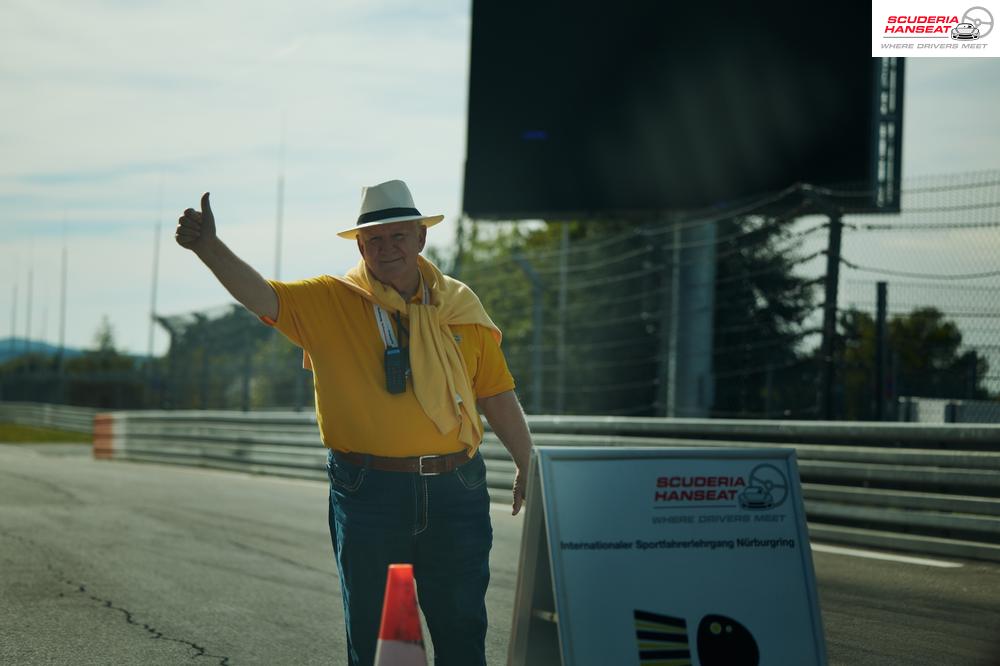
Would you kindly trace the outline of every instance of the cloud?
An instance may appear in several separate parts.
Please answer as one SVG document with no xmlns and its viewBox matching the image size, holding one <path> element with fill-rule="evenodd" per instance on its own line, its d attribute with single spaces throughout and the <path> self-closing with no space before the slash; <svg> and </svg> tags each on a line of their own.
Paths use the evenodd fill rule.
<svg viewBox="0 0 1000 666">
<path fill-rule="evenodd" d="M 5 122 L 0 127 L 0 255 L 5 285 L 19 285 L 22 324 L 27 269 L 56 285 L 64 231 L 70 252 L 69 343 L 88 345 L 103 313 L 112 319 L 120 342 L 133 351 L 146 351 L 155 225 L 161 223 L 158 310 L 173 314 L 230 302 L 230 297 L 193 255 L 177 247 L 171 239 L 177 216 L 210 189 L 224 239 L 263 274 L 273 273 L 277 182 L 285 122 L 283 279 L 343 271 L 357 260 L 356 248 L 333 234 L 356 219 L 361 187 L 397 177 L 408 181 L 421 211 L 447 215 L 428 237 L 431 246 L 451 247 L 460 210 L 464 158 L 470 25 L 469 1 L 412 2 L 300 1 L 278 5 L 255 0 L 147 2 L 87 0 L 13 1 L 6 3 L 0 30 L 0 104 Z M 996 167 L 1000 142 L 997 116 L 1000 73 L 996 58 L 974 63 L 917 59 L 908 62 L 908 94 L 904 120 L 904 174 Z M 0 289 L 0 313 L 10 313 L 13 289 Z M 54 322 L 55 286 L 50 286 L 49 322 Z M 159 352 L 167 341 L 157 332 Z"/>
<path fill-rule="evenodd" d="M 917 58 L 906 61 L 906 81 L 903 120 L 904 143 L 903 147 L 904 177 L 921 175 L 975 171 L 1000 167 L 1000 115 L 994 112 L 1000 105 L 1000 58 L 968 59 L 937 59 Z"/>
<path fill-rule="evenodd" d="M 224 239 L 262 273 L 273 274 L 277 177 L 280 166 L 281 118 L 285 118 L 285 197 L 282 278 L 341 272 L 357 260 L 356 248 L 333 233 L 355 220 L 361 186 L 396 177 L 408 179 L 421 207 L 454 216 L 458 213 L 463 150 L 469 4 L 452 2 L 423 7 L 415 3 L 297 2 L 282 6 L 261 2 L 169 3 L 80 1 L 8 3 L 0 30 L 0 81 L 5 121 L 0 133 L 5 159 L 0 166 L 0 256 L 9 258 L 5 278 L 12 289 L 0 293 L 0 311 L 9 312 L 14 285 L 19 285 L 22 324 L 28 266 L 38 278 L 58 274 L 64 236 L 70 250 L 69 344 L 89 344 L 103 313 L 114 322 L 119 341 L 133 352 L 146 350 L 155 224 L 161 223 L 158 311 L 183 312 L 232 301 L 195 257 L 172 243 L 175 218 L 210 188 Z M 452 238 L 447 225 L 440 225 L 432 239 Z M 158 332 L 158 350 L 167 344 Z"/>
</svg>

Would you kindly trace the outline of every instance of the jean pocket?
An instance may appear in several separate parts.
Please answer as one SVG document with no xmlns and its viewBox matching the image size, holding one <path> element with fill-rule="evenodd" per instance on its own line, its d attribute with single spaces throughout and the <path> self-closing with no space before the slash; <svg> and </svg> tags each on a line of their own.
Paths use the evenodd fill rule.
<svg viewBox="0 0 1000 666">
<path fill-rule="evenodd" d="M 367 469 L 363 467 L 344 462 L 336 459 L 337 458 L 332 456 L 328 461 L 327 468 L 328 476 L 333 486 L 346 493 L 355 493 L 360 489 L 364 482 L 367 475 Z"/>
<path fill-rule="evenodd" d="M 486 469 L 485 462 L 481 454 L 477 451 L 474 457 L 468 462 L 459 467 L 455 471 L 456 475 L 464 487 L 468 490 L 476 489 L 483 486 L 486 482 Z"/>
</svg>

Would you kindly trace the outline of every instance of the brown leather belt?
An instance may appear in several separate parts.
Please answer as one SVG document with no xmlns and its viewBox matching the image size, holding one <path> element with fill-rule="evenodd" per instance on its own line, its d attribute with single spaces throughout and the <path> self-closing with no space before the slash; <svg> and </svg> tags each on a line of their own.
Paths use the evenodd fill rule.
<svg viewBox="0 0 1000 666">
<path fill-rule="evenodd" d="M 449 454 L 416 456 L 412 457 L 385 457 L 349 452 L 335 451 L 335 456 L 351 464 L 363 467 L 368 467 L 383 471 L 415 473 L 425 476 L 449 473 L 470 460 L 466 450 Z"/>
</svg>

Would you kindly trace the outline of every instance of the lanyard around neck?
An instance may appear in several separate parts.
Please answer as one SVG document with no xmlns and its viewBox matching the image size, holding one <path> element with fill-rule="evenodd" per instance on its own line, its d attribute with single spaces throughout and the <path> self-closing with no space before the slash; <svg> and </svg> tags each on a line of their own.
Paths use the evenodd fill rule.
<svg viewBox="0 0 1000 666">
<path fill-rule="evenodd" d="M 392 348 L 399 347 L 398 339 L 392 325 L 390 317 L 381 305 L 373 302 L 373 307 L 379 332 L 386 348 Z M 427 283 L 423 283 L 423 304 L 430 304 L 430 294 L 426 284 Z M 397 318 L 400 316 L 397 311 Z"/>
</svg>

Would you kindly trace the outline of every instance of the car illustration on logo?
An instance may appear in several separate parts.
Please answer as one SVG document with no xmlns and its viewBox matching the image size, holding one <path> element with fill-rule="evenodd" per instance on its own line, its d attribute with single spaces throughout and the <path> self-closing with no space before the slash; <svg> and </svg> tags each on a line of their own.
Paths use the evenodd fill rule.
<svg viewBox="0 0 1000 666">
<path fill-rule="evenodd" d="M 739 497 L 739 502 L 742 508 L 747 509 L 767 509 L 773 507 L 774 503 L 772 495 L 765 488 L 759 487 L 748 487 Z"/>
<path fill-rule="evenodd" d="M 781 505 L 788 496 L 788 482 L 783 473 L 776 466 L 769 464 L 760 464 L 753 469 L 749 476 L 747 488 L 737 497 L 741 508 L 756 510 L 770 509 Z"/>
<path fill-rule="evenodd" d="M 971 23 L 959 23 L 951 31 L 951 38 L 961 40 L 972 40 L 979 39 L 980 35 L 980 31 Z"/>
</svg>

